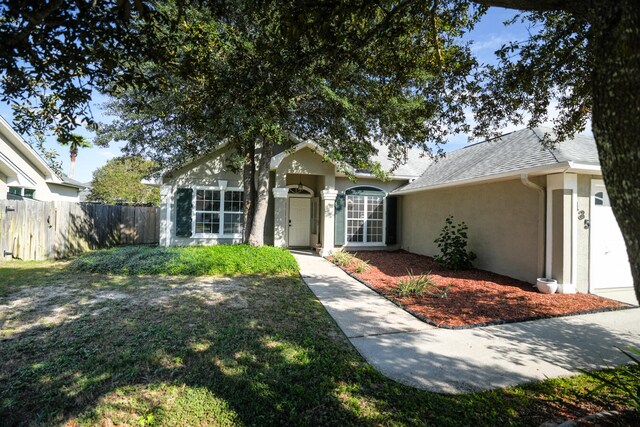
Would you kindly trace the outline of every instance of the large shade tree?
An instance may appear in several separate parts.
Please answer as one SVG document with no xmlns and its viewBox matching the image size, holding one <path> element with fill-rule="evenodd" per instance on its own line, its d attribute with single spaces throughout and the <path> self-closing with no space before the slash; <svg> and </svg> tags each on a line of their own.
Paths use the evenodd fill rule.
<svg viewBox="0 0 640 427">
<path fill-rule="evenodd" d="M 270 159 L 274 145 L 285 143 L 291 138 L 311 139 L 322 146 L 329 157 L 360 167 L 376 168 L 366 163 L 375 150 L 371 140 L 387 145 L 394 157 L 402 158 L 410 146 L 420 146 L 426 151 L 445 142 L 447 133 L 465 131 L 463 102 L 447 102 L 446 94 L 458 93 L 475 64 L 466 48 L 453 43 L 461 29 L 471 25 L 476 16 L 465 2 L 453 2 L 442 5 L 442 22 L 436 32 L 422 23 L 434 13 L 429 5 L 419 3 L 393 10 L 393 4 L 363 5 L 356 15 L 350 5 L 327 14 L 311 8 L 298 15 L 297 3 L 265 2 L 258 7 L 248 2 L 230 2 L 223 6 L 179 8 L 167 1 L 156 9 L 176 25 L 174 30 L 159 29 L 148 36 L 154 42 L 144 53 L 144 64 L 132 58 L 127 73 L 141 73 L 134 84 L 113 92 L 115 99 L 109 106 L 122 119 L 104 128 L 101 135 L 127 140 L 131 151 L 153 152 L 164 160 L 189 158 L 212 150 L 222 142 L 235 145 L 240 158 L 244 159 L 244 188 L 247 201 L 245 221 L 248 243 L 262 245 L 268 197 Z M 302 27 L 299 20 L 308 25 L 328 25 L 335 40 L 327 41 L 312 32 L 296 34 Z M 292 16 L 298 16 L 296 21 L 287 21 Z"/>
<path fill-rule="evenodd" d="M 373 51 L 371 57 L 380 68 L 393 66 L 393 55 L 420 55 L 431 65 L 443 63 L 443 68 L 426 67 L 435 78 L 446 90 L 415 93 L 446 104 L 443 110 L 465 104 L 474 108 L 477 135 L 510 121 L 520 122 L 528 112 L 530 125 L 543 120 L 551 102 L 558 100 L 559 114 L 555 124 L 558 141 L 584 128 L 590 118 L 613 208 L 627 245 L 636 291 L 640 297 L 640 234 L 636 226 L 640 221 L 640 175 L 634 171 L 640 163 L 640 147 L 637 143 L 640 88 L 640 4 L 635 0 L 478 0 L 471 3 L 484 7 L 498 6 L 524 11 L 523 22 L 537 25 L 528 40 L 509 44 L 499 51 L 500 62 L 494 66 L 470 70 L 465 66 L 456 69 L 449 66 L 446 48 L 458 43 L 456 31 L 467 27 L 467 9 L 450 0 L 412 0 L 381 2 L 295 1 L 283 2 L 227 2 L 223 8 L 216 2 L 200 2 L 201 6 L 211 6 L 220 22 L 230 24 L 244 22 L 238 29 L 242 32 L 266 19 L 277 17 L 281 22 L 249 42 L 259 57 L 273 49 L 272 41 L 289 53 L 257 70 L 260 90 L 241 81 L 233 82 L 254 94 L 272 92 L 281 96 L 277 68 L 307 70 L 304 66 L 289 68 L 313 57 L 332 60 L 332 64 L 361 65 L 362 53 L 389 40 L 402 40 L 402 34 L 406 34 L 405 44 L 388 44 L 401 50 L 395 52 Z M 6 100 L 29 99 L 39 107 L 38 116 L 57 118 L 64 131 L 76 117 L 87 117 L 88 88 L 104 89 L 105 80 L 128 83 L 136 73 L 121 73 L 121 59 L 137 49 L 139 36 L 166 22 L 152 3 L 141 1 L 78 2 L 61 0 L 36 7 L 23 0 L 7 0 L 3 5 L 0 27 L 1 67 L 5 74 L 3 85 Z M 421 10 L 420 19 L 412 22 L 420 25 L 427 52 L 410 50 L 425 47 L 416 43 L 416 28 L 402 24 L 407 12 Z M 446 119 L 435 110 L 424 113 L 432 125 L 436 130 Z M 446 69 L 456 78 L 465 75 L 468 84 L 447 85 Z M 238 6 L 256 21 L 250 23 L 237 14 Z M 143 19 L 144 26 L 128 25 L 139 17 Z M 415 140 L 426 141 L 430 135 L 411 135 Z M 33 118 L 32 109 L 20 117 Z M 273 133 L 274 127 L 266 124 L 263 129 Z M 53 41 L 53 55 L 45 49 Z M 291 88 L 298 81 L 292 71 Z M 334 91 L 337 101 L 342 101 L 341 93 Z M 241 117 L 244 112 L 229 108 Z M 289 102 L 297 98 L 283 96 Z M 369 92 L 362 91 L 363 100 Z"/>
</svg>

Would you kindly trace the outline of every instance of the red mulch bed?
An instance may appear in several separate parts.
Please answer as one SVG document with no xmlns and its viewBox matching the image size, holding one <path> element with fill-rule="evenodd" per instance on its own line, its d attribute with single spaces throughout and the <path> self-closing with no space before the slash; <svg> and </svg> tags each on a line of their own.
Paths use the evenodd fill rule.
<svg viewBox="0 0 640 427">
<path fill-rule="evenodd" d="M 508 277 L 482 270 L 453 271 L 440 268 L 433 258 L 414 254 L 403 251 L 388 252 L 382 251 L 357 252 L 357 259 L 369 261 L 370 267 L 367 272 L 357 273 L 355 269 L 356 263 L 343 268 L 388 298 L 399 303 L 407 309 L 434 324 L 441 327 L 464 327 L 513 322 L 625 307 L 629 305 L 608 299 L 588 294 L 541 294 L 532 284 Z M 443 289 L 449 285 L 447 296 L 443 298 L 429 296 L 413 297 L 400 297 L 393 294 L 398 279 L 408 276 L 408 271 L 412 271 L 413 275 L 430 274 L 434 283 Z"/>
</svg>

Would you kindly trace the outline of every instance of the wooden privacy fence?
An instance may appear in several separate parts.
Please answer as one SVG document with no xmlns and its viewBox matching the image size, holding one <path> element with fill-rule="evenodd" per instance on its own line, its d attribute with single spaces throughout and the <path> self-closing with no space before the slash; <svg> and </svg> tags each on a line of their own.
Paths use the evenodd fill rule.
<svg viewBox="0 0 640 427">
<path fill-rule="evenodd" d="M 67 202 L 45 202 L 29 200 L 0 200 L 0 259 L 5 260 L 11 259 L 36 260 L 69 257 L 91 249 L 97 249 L 128 244 L 152 244 L 159 242 L 159 207 L 142 207 L 120 206 Z"/>
</svg>

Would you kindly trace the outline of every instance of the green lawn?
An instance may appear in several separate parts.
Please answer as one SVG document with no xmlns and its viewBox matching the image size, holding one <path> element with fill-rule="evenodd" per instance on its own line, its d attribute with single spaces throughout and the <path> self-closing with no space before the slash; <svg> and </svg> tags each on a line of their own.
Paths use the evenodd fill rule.
<svg viewBox="0 0 640 427">
<path fill-rule="evenodd" d="M 121 276 L 79 271 L 76 263 L 12 263 L 0 263 L 0 424 L 55 425 L 231 425 L 538 425 L 549 419 L 618 407 L 614 397 L 605 389 L 592 396 L 586 394 L 595 384 L 583 376 L 497 391 L 455 396 L 440 395 L 410 388 L 388 380 L 363 361 L 296 273 L 223 276 Z"/>
<path fill-rule="evenodd" d="M 298 271 L 297 263 L 291 254 L 284 249 L 266 246 L 258 248 L 247 245 L 217 245 L 209 246 L 175 247 L 129 246 L 90 252 L 73 261 L 69 268 L 76 271 L 129 275 L 152 275 L 156 274 L 173 275 L 250 274 L 267 274 L 290 273 Z"/>
</svg>

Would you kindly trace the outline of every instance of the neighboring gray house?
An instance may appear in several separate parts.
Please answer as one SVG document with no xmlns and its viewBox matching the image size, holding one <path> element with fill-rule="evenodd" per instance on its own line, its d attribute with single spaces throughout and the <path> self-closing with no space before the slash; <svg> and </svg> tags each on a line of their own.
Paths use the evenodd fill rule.
<svg viewBox="0 0 640 427">
<path fill-rule="evenodd" d="M 0 116 L 0 200 L 11 198 L 29 198 L 44 201 L 58 200 L 63 201 L 78 201 L 78 193 L 84 186 L 80 183 L 64 175 L 58 176 L 29 144 Z"/>
<path fill-rule="evenodd" d="M 448 215 L 469 225 L 469 248 L 477 254 L 475 266 L 533 283 L 537 277 L 550 277 L 558 280 L 564 291 L 592 292 L 614 297 L 629 294 L 632 284 L 626 249 L 611 209 L 602 179 L 594 139 L 580 135 L 552 150 L 541 147 L 542 137 L 551 129 L 537 128 L 517 131 L 448 153 L 445 158 L 434 161 L 411 152 L 407 163 L 394 170 L 391 181 L 383 182 L 366 173 L 355 173 L 358 182 L 351 182 L 334 164 L 323 161 L 321 150 L 313 142 L 301 142 L 273 156 L 271 164 L 271 193 L 265 237 L 266 243 L 284 247 L 318 247 L 324 256 L 339 247 L 358 249 L 400 249 L 431 256 L 438 253 L 434 240 L 440 232 Z M 241 242 L 242 220 L 242 179 L 224 168 L 227 150 L 221 149 L 162 176 L 161 245 L 236 243 Z M 376 160 L 390 168 L 385 149 L 381 148 Z"/>
</svg>

